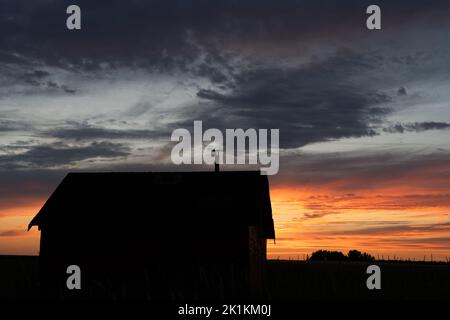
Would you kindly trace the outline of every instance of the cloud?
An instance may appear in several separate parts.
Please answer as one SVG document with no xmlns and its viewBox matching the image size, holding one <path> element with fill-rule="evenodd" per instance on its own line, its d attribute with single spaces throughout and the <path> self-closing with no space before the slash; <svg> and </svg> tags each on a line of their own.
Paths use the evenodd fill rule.
<svg viewBox="0 0 450 320">
<path fill-rule="evenodd" d="M 383 129 L 383 131 L 390 133 L 396 133 L 417 132 L 421 132 L 429 130 L 441 130 L 450 129 L 450 123 L 442 122 L 417 122 L 413 123 L 408 123 L 404 124 L 398 123 L 389 127 Z"/>
<path fill-rule="evenodd" d="M 202 1 L 184 5 L 162 1 L 134 1 L 132 5 L 114 1 L 103 5 L 84 0 L 78 3 L 83 9 L 83 24 L 87 27 L 74 33 L 61 26 L 61 14 L 70 2 L 50 0 L 38 6 L 18 1 L 8 2 L 8 13 L 0 17 L 0 63 L 5 71 L 5 94 L 49 96 L 62 94 L 78 96 L 84 81 L 92 81 L 93 87 L 101 80 L 107 80 L 109 85 L 121 77 L 124 68 L 133 74 L 143 72 L 158 76 L 183 74 L 198 88 L 197 95 L 187 102 L 178 100 L 176 108 L 169 107 L 167 114 L 177 121 L 171 127 L 187 127 L 195 119 L 203 119 L 206 125 L 223 129 L 233 127 L 276 128 L 281 129 L 281 143 L 284 148 L 300 147 L 310 143 L 350 137 L 371 136 L 377 134 L 376 127 L 392 110 L 385 105 L 397 97 L 395 89 L 390 93 L 391 86 L 404 89 L 405 66 L 417 73 L 430 71 L 420 68 L 435 68 L 435 60 L 419 51 L 400 50 L 397 55 L 389 55 L 387 51 L 370 49 L 375 46 L 364 41 L 366 29 L 354 27 L 360 25 L 361 16 L 357 12 L 365 13 L 364 2 L 349 2 L 336 7 L 332 4 L 317 5 L 314 1 L 301 2 L 290 0 L 281 5 L 268 1 L 249 1 L 238 6 L 225 2 L 213 5 Z M 115 128 L 84 127 L 80 128 L 57 128 L 52 134 L 63 139 L 117 139 L 121 136 L 131 139 L 154 138 L 166 133 L 141 129 L 122 132 Z M 415 2 L 408 2 L 409 10 L 406 14 L 400 5 L 382 1 L 382 5 L 386 8 L 386 24 L 397 26 L 394 17 L 422 13 L 424 21 L 431 23 L 450 7 L 444 1 L 426 8 Z M 148 116 L 156 104 L 151 101 L 135 103 L 119 115 L 123 118 Z M 388 70 L 392 65 L 403 66 L 402 72 Z M 27 85 L 9 87 L 15 80 Z M 114 22 L 119 13 L 122 18 L 120 25 Z M 331 29 L 322 22 L 326 19 L 328 25 L 340 25 Z M 333 39 L 341 42 L 329 43 Z"/>
<path fill-rule="evenodd" d="M 21 121 L 15 121 L 6 119 L 2 119 L 0 115 L 0 132 L 19 131 L 25 130 L 29 130 L 31 127 L 25 123 Z"/>
<path fill-rule="evenodd" d="M 18 237 L 27 235 L 27 231 L 26 230 L 18 229 L 11 229 L 13 230 L 0 231 L 0 237 Z"/>
<path fill-rule="evenodd" d="M 304 214 L 305 218 L 319 218 L 331 214 L 338 214 L 356 210 L 361 211 L 393 211 L 418 210 L 431 211 L 440 208 L 450 207 L 450 194 L 437 194 L 433 193 L 419 194 L 403 194 L 393 195 L 385 194 L 384 188 L 379 188 L 376 195 L 370 195 L 365 190 L 361 190 L 361 195 L 350 197 L 340 194 L 338 190 L 328 190 L 329 196 L 317 196 L 305 199 L 301 199 L 303 206 L 309 212 Z"/>
<path fill-rule="evenodd" d="M 19 76 L 19 80 L 20 79 L 29 84 L 39 86 L 41 80 L 42 80 L 50 75 L 47 71 L 39 70 L 33 70 L 35 71 L 25 73 Z"/>
<path fill-rule="evenodd" d="M 381 226 L 366 228 L 358 228 L 350 230 L 342 230 L 330 231 L 331 234 L 336 235 L 382 235 L 380 234 L 388 235 L 392 235 L 413 234 L 417 235 L 430 233 L 439 231 L 440 232 L 450 232 L 450 222 L 448 223 L 439 223 L 423 225 L 410 225 L 406 224 L 402 225 L 393 225 Z M 414 241 L 417 242 L 417 239 Z M 438 243 L 437 239 L 435 239 Z"/>
<path fill-rule="evenodd" d="M 52 81 L 47 81 L 43 86 L 49 89 L 59 89 L 66 93 L 70 94 L 74 94 L 78 91 L 76 90 L 71 88 L 66 85 L 60 85 Z"/>
<path fill-rule="evenodd" d="M 65 175 L 65 171 L 60 170 L 30 169 L 29 170 L 19 171 L 12 171 L 0 170 L 0 210 L 19 208 L 25 207 L 47 199 Z"/>
<path fill-rule="evenodd" d="M 272 67 L 253 68 L 236 76 L 230 93 L 223 93 L 209 89 L 199 90 L 197 97 L 215 103 L 216 110 L 202 115 L 211 126 L 226 127 L 279 128 L 282 132 L 280 145 L 285 148 L 299 147 L 309 143 L 347 137 L 357 137 L 375 135 L 372 125 L 382 120 L 389 111 L 381 105 L 390 101 L 389 96 L 356 79 L 361 73 L 370 72 L 377 66 L 374 57 L 357 54 L 350 50 L 344 50 L 324 61 L 294 68 Z"/>
<path fill-rule="evenodd" d="M 73 164 L 73 163 L 94 158 L 115 158 L 129 156 L 130 149 L 122 144 L 116 144 L 109 142 L 95 142 L 85 145 L 70 145 L 59 142 L 51 144 L 46 144 L 36 145 L 28 148 L 28 150 L 22 153 L 0 155 L 0 167 L 5 168 L 44 168 L 55 167 Z"/>
<path fill-rule="evenodd" d="M 150 103 L 146 102 L 138 102 L 128 110 L 125 114 L 125 115 L 130 116 L 141 116 L 152 108 L 152 106 Z"/>
<path fill-rule="evenodd" d="M 338 6 L 332 1 L 325 1 L 320 4 L 312 0 L 303 1 L 287 0 L 281 4 L 268 0 L 250 0 L 239 4 L 223 1 L 213 3 L 205 1 L 192 1 L 187 4 L 175 1 L 159 0 L 152 1 L 136 0 L 130 4 L 118 1 L 98 2 L 80 0 L 76 2 L 82 9 L 82 29 L 76 32 L 65 29 L 65 9 L 72 3 L 67 0 L 49 0 L 44 3 L 31 3 L 27 1 L 3 0 L 4 13 L 0 17 L 0 46 L 5 52 L 0 54 L 0 60 L 8 63 L 21 62 L 24 57 L 32 60 L 37 58 L 47 64 L 87 70 L 100 70 L 106 61 L 112 69 L 131 63 L 143 67 L 186 68 L 187 63 L 198 60 L 202 52 L 192 42 L 193 37 L 205 46 L 212 47 L 222 44 L 223 48 L 231 50 L 239 45 L 242 49 L 258 54 L 283 50 L 287 47 L 295 47 L 296 51 L 306 50 L 311 39 L 332 43 L 350 43 L 352 38 L 367 39 L 367 31 L 364 27 L 365 8 L 372 3 L 368 0 L 346 1 Z M 422 1 L 393 1 L 381 0 L 377 3 L 383 8 L 383 22 L 391 31 L 403 25 L 405 21 L 413 21 L 414 25 L 441 26 L 449 10 L 448 1 L 434 0 L 432 6 L 424 6 Z M 215 68 L 213 79 L 223 83 L 225 74 Z M 376 41 L 380 35 L 369 38 Z M 214 73 L 208 69 L 207 74 Z M 408 27 L 413 30 L 409 22 Z"/>
<path fill-rule="evenodd" d="M 387 248 L 391 247 L 395 248 L 398 253 L 400 247 L 403 250 L 414 249 L 421 250 L 418 252 L 425 253 L 434 253 L 434 251 L 446 251 L 450 250 L 450 237 L 413 237 L 415 236 L 396 238 L 382 238 L 380 235 L 379 239 L 370 239 L 369 241 L 365 241 L 361 242 L 361 245 L 370 245 L 376 248 Z"/>
<path fill-rule="evenodd" d="M 47 71 L 39 69 L 34 69 L 33 71 L 29 71 L 30 65 L 25 63 L 15 64 L 8 64 L 0 62 L 0 69 L 1 73 L 0 80 L 0 97 L 7 97 L 15 95 L 60 94 L 73 94 L 78 91 L 64 83 L 65 80 L 61 70 L 51 73 Z M 38 68 L 43 66 L 33 61 L 31 61 L 32 68 Z"/>
<path fill-rule="evenodd" d="M 450 174 L 450 155 L 448 151 L 419 154 L 404 151 L 396 146 L 385 150 L 370 149 L 345 152 L 314 153 L 300 152 L 292 154 L 284 154 L 281 159 L 279 175 L 272 177 L 272 185 L 299 186 L 306 184 L 312 188 L 328 188 L 339 189 L 342 193 L 355 192 L 355 190 L 369 190 L 380 187 L 391 187 L 408 186 L 412 189 L 416 186 L 420 191 L 420 188 L 430 188 L 442 194 L 447 194 L 450 187 L 450 182 L 448 178 Z M 405 185 L 405 181 L 410 182 Z"/>
<path fill-rule="evenodd" d="M 397 93 L 399 96 L 403 96 L 407 95 L 407 90 L 403 87 L 402 87 L 398 89 Z"/>
<path fill-rule="evenodd" d="M 65 140 L 73 140 L 77 141 L 90 140 L 111 140 L 120 139 L 124 140 L 147 139 L 153 139 L 161 137 L 165 134 L 164 136 L 169 137 L 171 132 L 163 132 L 154 130 L 132 129 L 111 129 L 94 126 L 82 123 L 72 123 L 70 127 L 65 127 L 43 132 L 43 136 L 49 136 Z"/>
</svg>

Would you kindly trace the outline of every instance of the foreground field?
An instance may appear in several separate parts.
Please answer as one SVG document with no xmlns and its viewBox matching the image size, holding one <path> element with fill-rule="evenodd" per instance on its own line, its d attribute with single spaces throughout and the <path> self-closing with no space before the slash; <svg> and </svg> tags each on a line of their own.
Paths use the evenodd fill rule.
<svg viewBox="0 0 450 320">
<path fill-rule="evenodd" d="M 315 262 L 293 261 L 268 261 L 268 285 L 270 293 L 272 299 L 282 300 L 289 299 L 446 299 L 450 300 L 450 264 L 432 264 L 418 263 L 384 262 L 363 263 L 357 262 Z M 366 284 L 367 277 L 366 270 L 370 264 L 377 264 L 381 269 L 381 290 L 368 290 Z"/>
<path fill-rule="evenodd" d="M 268 262 L 267 277 L 267 291 L 269 297 L 274 300 L 317 299 L 450 299 L 450 264 L 403 263 L 395 262 L 373 262 L 381 267 L 381 277 L 382 289 L 369 291 L 366 286 L 366 269 L 369 263 L 349 262 L 323 262 L 281 261 L 273 260 Z M 38 262 L 37 257 L 16 257 L 0 256 L 0 299 L 34 299 L 40 297 L 38 286 Z"/>
</svg>

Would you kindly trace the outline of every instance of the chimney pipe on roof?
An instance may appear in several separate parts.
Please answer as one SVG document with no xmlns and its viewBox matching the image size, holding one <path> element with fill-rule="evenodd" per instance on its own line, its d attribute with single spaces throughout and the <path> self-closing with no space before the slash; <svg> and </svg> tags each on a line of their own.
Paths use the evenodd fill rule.
<svg viewBox="0 0 450 320">
<path fill-rule="evenodd" d="M 215 172 L 219 172 L 219 163 L 218 159 L 219 151 L 215 149 L 212 150 L 215 156 L 214 170 Z"/>
</svg>

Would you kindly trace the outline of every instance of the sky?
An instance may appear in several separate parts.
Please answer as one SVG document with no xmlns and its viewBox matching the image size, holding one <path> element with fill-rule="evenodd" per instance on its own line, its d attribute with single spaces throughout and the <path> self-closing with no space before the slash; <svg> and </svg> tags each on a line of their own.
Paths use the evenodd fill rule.
<svg viewBox="0 0 450 320">
<path fill-rule="evenodd" d="M 177 128 L 193 128 L 193 120 L 202 120 L 204 128 L 280 129 L 280 172 L 269 178 L 277 241 L 269 244 L 268 253 L 271 258 L 301 258 L 318 249 L 341 250 L 359 249 L 380 257 L 445 260 L 450 254 L 450 47 L 450 3 L 446 1 L 376 1 L 382 12 L 382 30 L 369 31 L 366 27 L 366 9 L 373 1 L 250 0 L 246 1 L 122 1 L 0 0 L 0 254 L 38 254 L 39 230 L 25 231 L 28 224 L 68 171 L 147 171 L 212 170 L 203 166 L 178 167 L 171 163 L 171 132 Z M 65 27 L 66 8 L 71 4 L 79 4 L 82 14 L 82 30 L 70 31 Z"/>
</svg>

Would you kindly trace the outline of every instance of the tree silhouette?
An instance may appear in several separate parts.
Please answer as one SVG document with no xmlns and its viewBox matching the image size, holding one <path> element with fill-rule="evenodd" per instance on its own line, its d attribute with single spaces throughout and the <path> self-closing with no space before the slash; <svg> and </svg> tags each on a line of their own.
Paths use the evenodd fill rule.
<svg viewBox="0 0 450 320">
<path fill-rule="evenodd" d="M 364 253 L 361 252 L 357 250 L 350 250 L 347 255 L 349 261 L 361 261 L 368 262 L 375 261 L 375 258 L 369 254 L 364 252 Z"/>
<path fill-rule="evenodd" d="M 337 251 L 319 250 L 312 253 L 308 260 L 311 261 L 355 261 L 368 262 L 375 261 L 375 258 L 369 254 L 364 252 L 364 253 L 357 250 L 350 250 L 346 256 L 341 252 Z"/>
<path fill-rule="evenodd" d="M 346 261 L 347 257 L 341 252 L 337 251 L 320 250 L 312 253 L 310 258 L 308 259 L 311 261 Z"/>
</svg>

